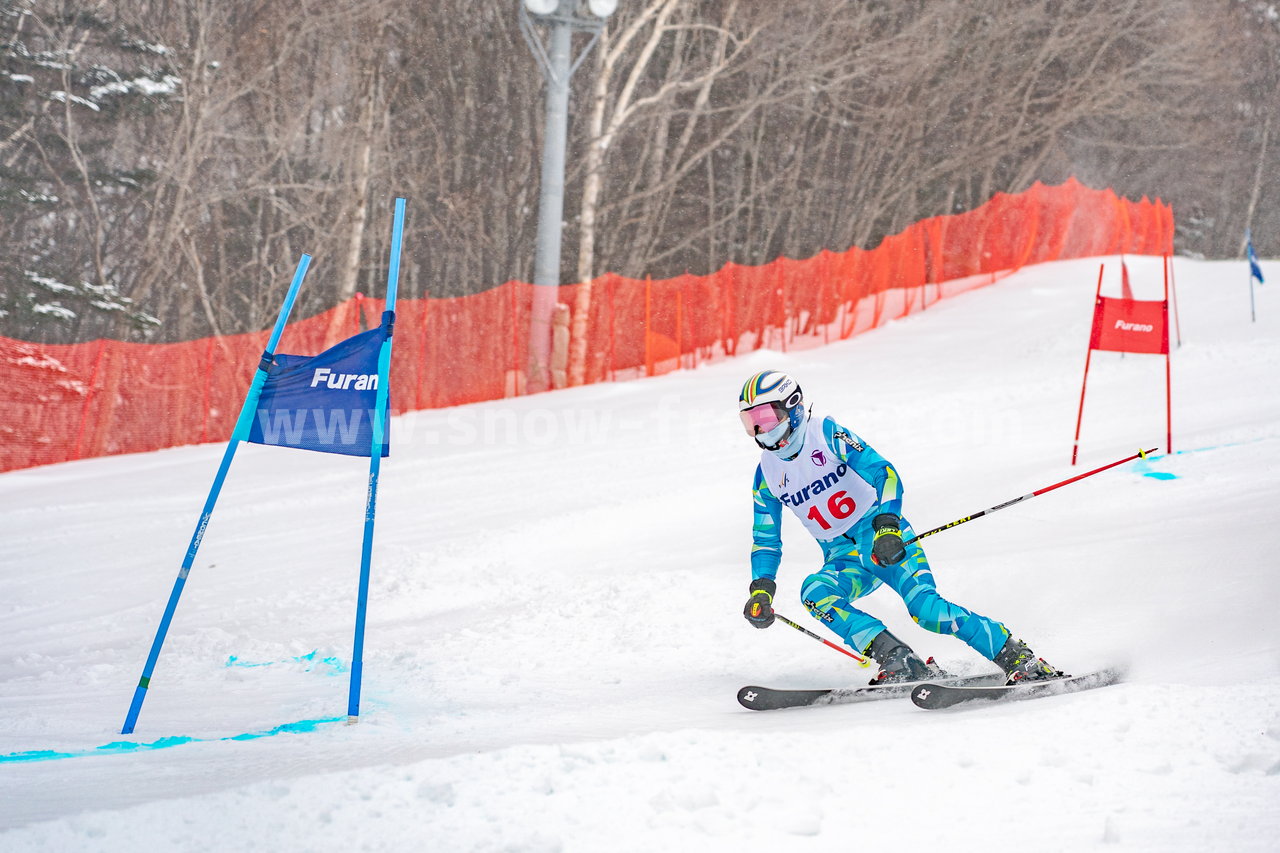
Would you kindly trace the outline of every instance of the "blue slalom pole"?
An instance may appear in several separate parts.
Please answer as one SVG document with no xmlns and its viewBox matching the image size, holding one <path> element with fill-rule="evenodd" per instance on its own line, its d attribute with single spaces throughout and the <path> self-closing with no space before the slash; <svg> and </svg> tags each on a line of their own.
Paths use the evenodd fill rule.
<svg viewBox="0 0 1280 853">
<path fill-rule="evenodd" d="M 361 557 L 361 562 L 349 690 L 348 723 L 358 722 L 362 675 L 364 640 L 378 480 L 386 426 L 385 417 L 389 391 L 389 374 L 394 324 L 394 313 L 399 275 L 405 207 L 405 198 L 396 198 L 395 204 L 389 265 L 386 303 L 382 321 L 387 331 L 379 353 L 378 368 L 378 383 L 372 422 L 372 433 L 370 463 Z"/>
<path fill-rule="evenodd" d="M 1251 270 L 1249 280 L 1251 310 L 1251 322 L 1256 322 L 1256 310 L 1253 280 L 1254 282 L 1254 276 Z"/>
<path fill-rule="evenodd" d="M 208 495 L 156 633 L 138 685 L 135 690 L 121 733 L 130 735 L 133 731 L 164 641 L 179 600 L 238 445 L 249 433 L 262 389 L 278 343 L 311 260 L 311 255 L 303 254 L 267 345 L 253 378 L 237 421 Z"/>
</svg>

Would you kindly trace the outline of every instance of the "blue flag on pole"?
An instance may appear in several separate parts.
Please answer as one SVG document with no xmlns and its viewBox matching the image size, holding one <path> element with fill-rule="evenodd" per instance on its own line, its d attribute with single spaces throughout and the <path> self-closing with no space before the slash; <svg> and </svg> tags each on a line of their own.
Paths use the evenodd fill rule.
<svg viewBox="0 0 1280 853">
<path fill-rule="evenodd" d="M 319 354 L 312 356 L 276 354 L 259 398 L 256 416 L 245 440 L 254 443 L 365 457 L 370 457 L 373 438 L 373 422 L 379 379 L 379 353 L 388 333 L 384 325 L 356 335 Z M 384 437 L 380 456 L 389 456 L 389 441 Z M 389 405 L 384 410 L 384 425 Z"/>
<path fill-rule="evenodd" d="M 1255 279 L 1261 284 L 1265 282 L 1251 239 L 1251 233 L 1247 232 L 1247 256 L 1250 266 L 1251 277 Z"/>
</svg>

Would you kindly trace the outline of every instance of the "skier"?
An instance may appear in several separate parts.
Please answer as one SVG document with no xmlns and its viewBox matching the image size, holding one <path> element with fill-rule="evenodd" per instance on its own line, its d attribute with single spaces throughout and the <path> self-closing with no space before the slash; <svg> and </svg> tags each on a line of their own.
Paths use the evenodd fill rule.
<svg viewBox="0 0 1280 853">
<path fill-rule="evenodd" d="M 743 614 L 755 628 L 768 628 L 775 620 L 772 606 L 781 554 L 781 512 L 784 505 L 791 509 L 823 548 L 823 567 L 803 580 L 801 595 L 805 607 L 856 652 L 871 658 L 881 667 L 872 685 L 924 680 L 944 675 L 931 658 L 925 661 L 874 617 L 856 609 L 851 603 L 885 583 L 901 597 L 914 620 L 927 630 L 956 636 L 1007 673 L 1008 684 L 1063 676 L 1000 623 L 945 600 L 937 591 L 929 564 L 919 543 L 904 544 L 914 533 L 902 515 L 902 486 L 896 471 L 880 454 L 832 418 L 811 417 L 798 382 L 786 373 L 769 370 L 751 376 L 740 390 L 739 415 L 746 430 L 762 450 L 753 485 L 754 515 L 750 594 Z"/>
</svg>

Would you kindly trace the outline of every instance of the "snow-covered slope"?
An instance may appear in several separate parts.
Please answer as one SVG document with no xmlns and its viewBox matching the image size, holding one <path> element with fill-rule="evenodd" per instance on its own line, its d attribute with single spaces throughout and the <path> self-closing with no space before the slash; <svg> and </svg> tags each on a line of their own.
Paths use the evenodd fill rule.
<svg viewBox="0 0 1280 853">
<path fill-rule="evenodd" d="M 1099 259 L 1041 265 L 848 342 L 790 355 L 762 352 L 688 373 L 398 417 L 380 491 L 361 723 L 344 725 L 367 461 L 252 446 L 241 447 L 178 610 L 134 736 L 117 732 L 223 447 L 203 446 L 9 472 L 0 486 L 0 850 L 739 850 L 743 849 L 1272 850 L 1280 830 L 1280 565 L 1280 307 L 1267 284 L 1251 324 L 1245 264 L 1176 261 L 1181 348 L 1173 354 L 1174 453 L 1116 469 L 926 540 L 942 592 L 1001 621 L 1064 670 L 1127 661 L 1129 682 L 1090 693 L 967 711 L 924 713 L 905 700 L 762 714 L 741 710 L 733 696 L 742 683 L 832 687 L 868 679 L 849 659 L 783 626 L 756 632 L 743 621 L 754 451 L 737 424 L 734 396 L 750 372 L 776 366 L 798 375 L 818 412 L 837 415 L 896 464 L 906 483 L 908 517 L 924 530 L 1164 441 L 1164 368 L 1160 357 L 1094 354 L 1078 468 L 1068 465 Z M 964 673 L 990 666 L 957 640 L 923 633 L 888 589 L 863 603 L 921 651 Z M 808 625 L 797 592 L 820 552 L 788 518 L 778 611 Z M 1160 298 L 1159 260 L 1128 258 L 1139 298 Z M 1119 293 L 1118 259 L 1109 258 L 1106 291 Z"/>
</svg>

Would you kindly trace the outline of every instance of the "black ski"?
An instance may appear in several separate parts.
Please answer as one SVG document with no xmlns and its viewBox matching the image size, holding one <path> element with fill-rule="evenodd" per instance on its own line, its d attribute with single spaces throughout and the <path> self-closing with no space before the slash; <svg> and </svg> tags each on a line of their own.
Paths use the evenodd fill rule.
<svg viewBox="0 0 1280 853">
<path fill-rule="evenodd" d="M 982 703 L 1020 700 L 1073 693 L 1114 684 L 1122 680 L 1125 671 L 1121 668 L 1109 668 L 1081 675 L 1010 685 L 992 685 L 978 686 L 941 682 L 914 685 L 911 694 L 912 702 L 918 707 L 930 710 L 942 709 L 968 703 Z"/>
<path fill-rule="evenodd" d="M 753 710 L 775 710 L 784 708 L 849 703 L 908 696 L 914 688 L 927 682 L 909 682 L 889 685 L 824 689 L 780 689 L 757 686 L 745 686 L 738 691 L 737 698 L 744 707 Z M 1004 681 L 1003 674 L 993 673 L 975 676 L 944 679 L 942 683 L 960 686 L 989 684 Z"/>
</svg>

